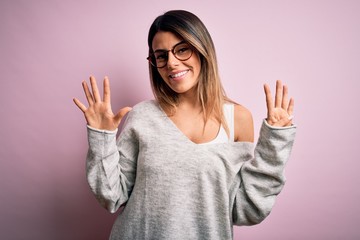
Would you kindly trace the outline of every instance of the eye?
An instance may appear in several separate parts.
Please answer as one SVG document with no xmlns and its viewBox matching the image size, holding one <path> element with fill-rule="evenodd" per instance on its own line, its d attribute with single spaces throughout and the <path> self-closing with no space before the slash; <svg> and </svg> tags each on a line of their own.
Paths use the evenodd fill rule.
<svg viewBox="0 0 360 240">
<path fill-rule="evenodd" d="M 180 49 L 179 48 L 178 52 L 181 53 L 188 51 L 190 49 L 188 47 L 184 47 Z"/>
<path fill-rule="evenodd" d="M 183 55 L 187 53 L 188 51 L 189 53 L 190 48 L 187 44 L 183 44 L 179 46 L 175 49 L 175 53 L 178 55 Z"/>
<path fill-rule="evenodd" d="M 158 60 L 163 60 L 167 58 L 167 56 L 166 52 L 157 52 L 153 55 L 155 55 L 155 59 Z"/>
</svg>

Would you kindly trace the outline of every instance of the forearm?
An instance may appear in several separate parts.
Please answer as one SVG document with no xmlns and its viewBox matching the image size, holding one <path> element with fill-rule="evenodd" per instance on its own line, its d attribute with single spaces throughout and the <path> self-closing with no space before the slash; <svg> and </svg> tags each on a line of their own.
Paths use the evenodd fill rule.
<svg viewBox="0 0 360 240">
<path fill-rule="evenodd" d="M 120 205 L 126 201 L 128 197 L 127 190 L 122 187 L 128 185 L 123 183 L 125 177 L 121 177 L 121 171 L 119 162 L 120 156 L 116 143 L 116 131 L 105 131 L 94 129 L 88 126 L 88 132 L 89 148 L 87 156 L 87 166 L 86 164 L 87 179 L 91 190 L 101 205 L 109 211 L 114 212 L 118 209 Z"/>
<path fill-rule="evenodd" d="M 252 225 L 260 222 L 268 216 L 275 202 L 275 199 L 282 189 L 285 183 L 284 169 L 287 161 L 289 159 L 296 132 L 296 126 L 280 128 L 271 127 L 264 120 L 260 133 L 259 139 L 254 151 L 254 158 L 244 163 L 240 171 L 241 184 L 236 196 L 234 208 L 234 223 L 238 225 Z"/>
</svg>

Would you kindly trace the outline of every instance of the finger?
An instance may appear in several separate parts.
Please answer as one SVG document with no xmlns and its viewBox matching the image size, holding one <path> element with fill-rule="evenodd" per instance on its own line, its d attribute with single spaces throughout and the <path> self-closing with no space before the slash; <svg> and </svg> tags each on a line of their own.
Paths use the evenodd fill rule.
<svg viewBox="0 0 360 240">
<path fill-rule="evenodd" d="M 85 95 L 90 106 L 91 105 L 95 102 L 94 101 L 92 94 L 91 94 L 87 84 L 84 80 L 82 83 L 82 84 Z"/>
<path fill-rule="evenodd" d="M 294 99 L 292 98 L 291 97 L 287 111 L 290 116 L 293 116 L 294 106 Z"/>
<path fill-rule="evenodd" d="M 276 83 L 276 87 L 275 102 L 275 106 L 276 108 L 281 107 L 282 99 L 282 93 L 283 89 L 282 84 L 280 80 L 277 80 Z"/>
<path fill-rule="evenodd" d="M 101 99 L 97 85 L 96 80 L 93 76 L 90 76 L 90 81 L 92 89 L 94 100 L 96 102 L 101 102 Z"/>
<path fill-rule="evenodd" d="M 104 102 L 109 103 L 111 102 L 110 91 L 110 85 L 108 77 L 105 77 L 103 84 L 104 92 L 103 99 L 104 97 Z"/>
<path fill-rule="evenodd" d="M 73 99 L 74 102 L 80 110 L 84 113 L 85 113 L 86 109 L 87 109 L 85 105 L 81 103 L 78 99 L 74 98 Z"/>
<path fill-rule="evenodd" d="M 273 106 L 273 102 L 271 94 L 270 87 L 269 88 L 268 84 L 264 84 L 264 90 L 266 98 L 266 101 L 268 113 L 272 112 L 273 108 L 274 104 Z"/>
<path fill-rule="evenodd" d="M 115 119 L 118 123 L 120 123 L 122 119 L 132 108 L 130 107 L 126 107 L 124 108 L 123 108 L 116 114 Z"/>
<path fill-rule="evenodd" d="M 283 87 L 283 91 L 282 104 L 282 108 L 286 110 L 287 110 L 289 105 L 288 96 L 288 88 L 285 84 Z"/>
</svg>

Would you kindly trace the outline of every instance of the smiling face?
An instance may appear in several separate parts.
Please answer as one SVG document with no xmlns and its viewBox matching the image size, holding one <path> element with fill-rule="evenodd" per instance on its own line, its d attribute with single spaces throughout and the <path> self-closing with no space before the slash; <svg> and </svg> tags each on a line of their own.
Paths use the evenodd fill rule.
<svg viewBox="0 0 360 240">
<path fill-rule="evenodd" d="M 158 68 L 158 72 L 166 84 L 174 91 L 179 94 L 195 94 L 195 87 L 197 84 L 200 73 L 201 65 L 199 56 L 195 49 L 194 52 L 189 59 L 183 61 L 179 60 L 175 57 L 171 51 L 168 52 L 168 60 L 166 65 L 162 68 Z M 158 31 L 154 37 L 152 43 L 152 48 L 154 52 L 158 50 L 169 50 L 173 49 L 176 45 L 182 42 L 183 40 L 174 34 L 170 32 Z"/>
</svg>

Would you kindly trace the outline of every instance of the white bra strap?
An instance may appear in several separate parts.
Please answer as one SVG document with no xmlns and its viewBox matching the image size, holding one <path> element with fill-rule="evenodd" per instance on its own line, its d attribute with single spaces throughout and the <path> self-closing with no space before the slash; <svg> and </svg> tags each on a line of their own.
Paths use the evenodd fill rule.
<svg viewBox="0 0 360 240">
<path fill-rule="evenodd" d="M 234 104 L 224 104 L 224 105 L 223 109 L 225 118 L 228 126 L 230 135 L 229 140 L 230 142 L 234 142 L 235 138 L 234 140 Z"/>
</svg>

